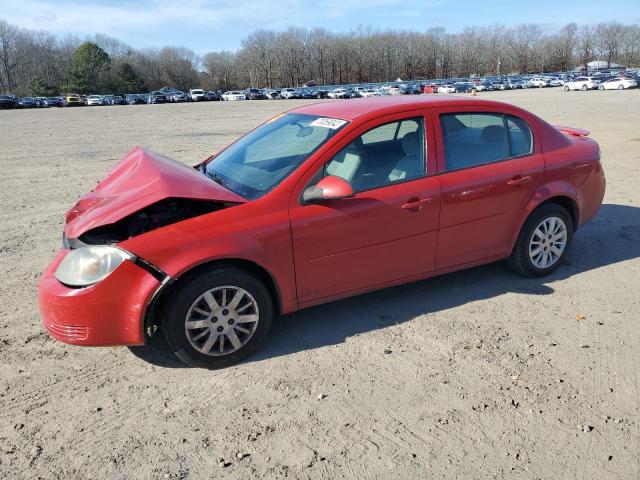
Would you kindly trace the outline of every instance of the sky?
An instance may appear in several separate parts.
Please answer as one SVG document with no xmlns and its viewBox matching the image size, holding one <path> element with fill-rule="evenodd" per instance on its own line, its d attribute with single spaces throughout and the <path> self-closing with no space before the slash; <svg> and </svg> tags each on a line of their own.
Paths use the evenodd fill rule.
<svg viewBox="0 0 640 480">
<path fill-rule="evenodd" d="M 566 23 L 573 22 L 580 24 L 616 20 L 626 23 L 640 23 L 640 5 L 637 0 L 607 0 L 605 9 L 602 1 L 580 0 L 538 0 L 534 2 L 511 1 L 443 0 L 167 0 L 142 0 L 133 2 L 120 0 L 0 0 L 0 19 L 19 26 L 48 31 L 59 36 L 71 34 L 82 38 L 100 33 L 116 38 L 135 48 L 160 47 L 167 45 L 188 47 L 200 54 L 214 50 L 237 50 L 241 45 L 242 39 L 256 29 L 283 30 L 290 26 L 311 28 L 322 27 L 335 32 L 346 32 L 359 26 L 370 26 L 376 29 L 397 29 L 422 31 L 435 26 L 445 27 L 448 32 L 459 32 L 466 26 L 484 26 L 498 23 L 508 26 L 524 23 L 538 23 L 545 33 L 552 33 Z"/>
</svg>

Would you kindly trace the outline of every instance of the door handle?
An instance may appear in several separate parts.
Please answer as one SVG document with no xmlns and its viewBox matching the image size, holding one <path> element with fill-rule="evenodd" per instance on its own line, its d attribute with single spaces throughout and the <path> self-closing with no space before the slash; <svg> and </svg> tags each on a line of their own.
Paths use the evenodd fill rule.
<svg viewBox="0 0 640 480">
<path fill-rule="evenodd" d="M 432 203 L 432 198 L 413 198 L 407 201 L 407 203 L 403 204 L 402 207 L 404 209 L 415 210 L 413 209 L 421 210 L 423 206 L 428 205 Z"/>
<path fill-rule="evenodd" d="M 516 176 L 507 182 L 507 185 L 512 186 L 517 186 L 531 182 L 532 180 L 531 176 Z"/>
</svg>

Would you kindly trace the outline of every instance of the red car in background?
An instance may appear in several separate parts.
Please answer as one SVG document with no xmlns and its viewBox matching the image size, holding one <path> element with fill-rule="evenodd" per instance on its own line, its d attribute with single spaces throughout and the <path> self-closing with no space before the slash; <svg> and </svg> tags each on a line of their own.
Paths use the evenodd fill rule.
<svg viewBox="0 0 640 480">
<path fill-rule="evenodd" d="M 143 345 L 147 335 L 162 330 L 173 353 L 190 365 L 217 368 L 238 362 L 254 351 L 265 338 L 273 316 L 369 291 L 504 259 L 523 276 L 543 276 L 557 269 L 567 252 L 576 229 L 596 215 L 604 196 L 605 182 L 598 145 L 582 130 L 553 126 L 529 112 L 510 105 L 473 98 L 398 96 L 312 104 L 278 115 L 194 168 L 138 147 L 125 156 L 93 191 L 79 201 L 66 215 L 62 249 L 44 273 L 39 286 L 40 309 L 46 329 L 58 340 L 77 345 Z"/>
</svg>

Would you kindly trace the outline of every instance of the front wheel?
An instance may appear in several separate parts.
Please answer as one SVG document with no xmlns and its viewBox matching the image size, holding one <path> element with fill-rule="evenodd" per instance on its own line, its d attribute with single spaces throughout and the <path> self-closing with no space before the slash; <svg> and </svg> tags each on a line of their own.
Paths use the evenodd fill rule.
<svg viewBox="0 0 640 480">
<path fill-rule="evenodd" d="M 582 91 L 586 91 L 588 90 L 588 86 L 587 85 L 583 85 L 581 89 Z"/>
<path fill-rule="evenodd" d="M 567 92 L 569 91 L 569 86 L 565 85 L 563 88 L 564 91 Z"/>
<path fill-rule="evenodd" d="M 243 270 L 230 266 L 220 266 L 192 278 L 179 288 L 163 311 L 163 326 L 167 342 L 176 356 L 191 366 L 214 369 L 226 367 L 238 363 L 253 353 L 265 338 L 270 327 L 273 315 L 272 300 L 266 287 L 257 277 Z"/>
<path fill-rule="evenodd" d="M 624 88 L 624 86 L 623 85 L 619 85 L 618 88 L 619 90 L 623 90 Z"/>
<path fill-rule="evenodd" d="M 599 86 L 599 90 L 603 91 L 604 90 L 604 86 Z"/>
<path fill-rule="evenodd" d="M 547 204 L 539 207 L 531 214 L 523 226 L 508 262 L 514 270 L 524 276 L 533 277 L 548 275 L 557 269 L 569 248 L 571 244 L 574 229 L 572 220 L 567 210 L 556 204 Z"/>
</svg>

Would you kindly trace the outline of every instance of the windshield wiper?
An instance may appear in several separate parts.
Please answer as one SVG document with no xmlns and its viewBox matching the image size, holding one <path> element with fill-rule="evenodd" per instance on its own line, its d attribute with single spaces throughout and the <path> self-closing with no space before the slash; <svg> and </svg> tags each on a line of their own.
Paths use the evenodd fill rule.
<svg viewBox="0 0 640 480">
<path fill-rule="evenodd" d="M 218 174 L 214 173 L 210 173 L 206 171 L 206 167 L 205 169 L 204 166 L 202 171 L 206 176 L 210 178 L 215 182 L 227 189 L 229 189 L 228 184 L 226 181 L 221 178 Z"/>
</svg>

